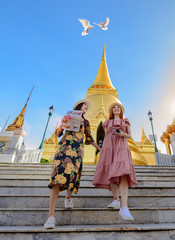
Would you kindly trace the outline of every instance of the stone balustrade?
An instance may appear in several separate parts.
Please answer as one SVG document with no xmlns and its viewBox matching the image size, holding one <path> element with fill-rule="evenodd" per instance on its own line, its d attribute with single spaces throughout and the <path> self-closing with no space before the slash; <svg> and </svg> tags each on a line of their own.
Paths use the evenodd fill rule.
<svg viewBox="0 0 175 240">
<path fill-rule="evenodd" d="M 159 153 L 155 153 L 156 165 L 172 166 L 175 166 L 175 155 L 167 154 Z"/>
</svg>

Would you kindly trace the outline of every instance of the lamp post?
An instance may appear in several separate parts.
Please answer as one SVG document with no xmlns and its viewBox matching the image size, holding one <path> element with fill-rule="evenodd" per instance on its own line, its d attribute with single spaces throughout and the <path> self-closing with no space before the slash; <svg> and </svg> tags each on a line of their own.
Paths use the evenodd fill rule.
<svg viewBox="0 0 175 240">
<path fill-rule="evenodd" d="M 53 106 L 53 104 L 49 109 L 48 118 L 47 122 L 43 136 L 41 143 L 39 147 L 39 149 L 42 149 L 43 148 L 43 144 L 45 137 L 45 136 L 47 129 L 50 118 L 51 117 L 54 110 L 55 110 Z"/>
<path fill-rule="evenodd" d="M 158 151 L 156 143 L 154 131 L 153 126 L 152 119 L 153 121 L 152 114 L 150 111 L 148 113 L 149 119 L 151 123 L 152 130 L 154 143 L 155 148 L 155 152 L 159 152 Z"/>
</svg>

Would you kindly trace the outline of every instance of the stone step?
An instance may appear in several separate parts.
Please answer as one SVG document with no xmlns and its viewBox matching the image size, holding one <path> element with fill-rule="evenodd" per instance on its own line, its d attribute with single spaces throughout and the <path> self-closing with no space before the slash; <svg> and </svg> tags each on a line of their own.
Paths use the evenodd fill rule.
<svg viewBox="0 0 175 240">
<path fill-rule="evenodd" d="M 14 195 L 18 194 L 20 195 L 27 194 L 34 195 L 38 194 L 43 195 L 47 195 L 50 193 L 50 189 L 46 187 L 36 187 L 32 186 L 34 187 L 0 187 L 0 196 L 5 194 Z M 165 195 L 166 194 L 170 194 L 174 195 L 175 194 L 175 190 L 174 186 L 171 187 L 161 186 L 158 188 L 153 185 L 154 186 L 145 187 L 143 186 L 129 189 L 129 193 L 132 194 L 138 194 L 142 195 L 146 194 L 153 194 L 151 195 L 157 194 L 161 194 Z M 92 187 L 93 188 L 87 187 L 82 187 L 80 186 L 79 190 L 79 194 L 83 195 L 96 196 L 110 196 L 111 194 L 111 192 L 105 189 L 103 189 Z"/>
<path fill-rule="evenodd" d="M 56 214 L 55 212 L 56 220 L 58 225 L 72 225 L 101 224 L 99 225 L 108 224 L 116 224 L 125 223 L 128 221 L 123 220 L 118 213 L 118 210 L 110 210 L 106 208 L 97 208 L 99 209 L 91 208 L 85 208 L 79 209 L 74 208 L 73 210 L 66 210 L 59 208 L 61 209 L 56 209 Z M 43 225 L 46 220 L 48 216 L 48 209 L 42 208 L 37 208 L 39 209 L 34 208 L 28 209 L 30 208 L 9 208 L 5 210 L 4 208 L 0 208 L 0 225 L 24 226 L 27 225 L 31 226 L 34 225 Z M 134 223 L 138 224 L 159 223 L 175 223 L 175 207 L 158 207 L 160 208 L 152 207 L 146 208 L 142 207 L 136 208 L 130 208 L 132 214 L 134 218 Z"/>
<path fill-rule="evenodd" d="M 0 178 L 18 178 L 25 176 L 32 179 L 33 178 L 41 178 L 45 177 L 49 178 L 51 174 L 51 172 L 49 173 L 41 173 L 29 171 L 21 172 L 13 172 L 11 173 L 7 171 L 7 172 L 2 173 L 1 171 L 0 174 Z M 143 173 L 136 173 L 136 176 L 141 178 L 144 177 L 156 177 L 154 176 L 160 177 L 158 176 L 162 177 L 175 179 L 175 173 Z M 82 176 L 89 176 L 94 177 L 94 172 L 84 172 L 83 171 Z"/>
<path fill-rule="evenodd" d="M 37 163 L 5 163 L 0 162 L 0 166 L 26 166 L 39 167 L 43 166 L 42 167 L 46 166 L 44 167 L 51 167 L 52 165 L 53 164 Z M 161 167 L 166 168 L 171 168 L 171 169 L 175 168 L 175 166 L 171 166 L 163 165 L 162 166 L 156 165 L 135 165 L 135 168 L 160 168 L 160 167 L 163 168 Z M 84 167 L 92 168 L 96 167 L 96 164 L 88 164 L 84 163 Z"/>
<path fill-rule="evenodd" d="M 39 226 L 0 226 L 0 239 L 3 240 L 64 240 L 79 240 L 77 239 L 88 240 L 90 239 L 95 240 L 105 240 L 109 239 L 114 240 L 158 240 L 156 239 L 163 240 L 171 240 L 175 238 L 175 224 L 167 223 L 162 224 L 131 224 L 103 225 L 76 225 L 56 226 L 56 228 L 51 230 L 47 230 L 43 228 L 43 225 Z"/>
<path fill-rule="evenodd" d="M 125 224 L 119 225 L 103 225 L 105 226 L 97 225 L 93 225 L 95 226 L 89 225 L 75 225 L 59 226 L 52 230 L 46 230 L 41 226 L 20 226 L 22 227 L 14 226 L 4 226 L 0 227 L 0 239 L 3 240 L 34 240 L 44 239 L 51 240 L 64 240 L 62 239 L 69 240 L 75 240 L 80 239 L 87 240 L 91 239 L 96 240 L 104 240 L 108 239 L 117 240 L 150 240 L 170 240 L 174 239 L 175 233 L 174 228 L 174 224 Z"/>
<path fill-rule="evenodd" d="M 27 187 L 25 186 L 32 187 L 34 186 L 39 187 L 47 187 L 49 182 L 49 179 L 27 179 L 27 181 L 24 177 L 24 179 L 10 179 L 9 181 L 9 178 L 3 179 L 0 178 L 0 187 L 18 187 Z M 137 186 L 155 186 L 159 187 L 162 186 L 171 187 L 175 186 L 175 181 L 172 181 L 172 178 L 164 179 L 157 177 L 153 177 L 151 178 L 137 178 L 138 183 Z M 93 178 L 89 179 L 82 177 L 81 180 L 81 187 L 94 187 L 93 182 Z"/>
<path fill-rule="evenodd" d="M 47 167 L 39 167 L 24 166 L 20 165 L 22 166 L 9 166 L 11 167 L 0 166 L 0 171 L 3 172 L 10 171 L 8 172 L 23 171 L 29 170 L 28 171 L 45 172 L 50 172 L 52 168 L 51 166 Z M 173 172 L 174 174 L 175 170 L 175 167 L 174 169 L 168 168 L 164 168 L 160 166 L 159 168 L 149 168 L 151 169 L 143 168 L 135 168 L 136 172 L 140 173 L 145 172 L 166 172 L 168 173 Z M 96 165 L 94 168 L 90 168 L 86 167 L 83 166 L 83 171 L 88 172 L 95 172 L 96 168 Z"/>
<path fill-rule="evenodd" d="M 10 208 L 49 208 L 49 195 L 43 196 L 37 195 L 33 196 L 27 195 L 10 195 L 10 197 L 7 193 L 6 195 L 1 195 L 0 198 L 0 207 L 5 209 Z M 145 195 L 141 196 L 137 195 L 131 195 L 130 193 L 128 201 L 129 207 L 148 207 L 146 208 L 153 207 L 175 207 L 175 195 L 163 195 L 159 196 L 153 195 Z M 103 208 L 107 207 L 113 200 L 112 195 L 111 193 L 110 196 L 83 196 L 79 195 L 77 196 L 73 195 L 72 198 L 73 203 L 75 208 Z M 64 193 L 64 197 L 63 194 L 58 198 L 57 204 L 57 208 L 58 207 L 64 208 L 64 203 L 65 195 Z"/>
<path fill-rule="evenodd" d="M 4 164 L 0 163 L 0 169 L 22 169 L 24 170 L 28 168 L 34 170 L 36 169 L 41 170 L 49 170 L 53 167 L 52 166 L 51 164 L 35 164 L 15 163 Z M 175 166 L 149 166 L 137 165 L 135 166 L 134 166 L 136 171 L 165 171 L 175 171 Z M 84 170 L 91 171 L 95 171 L 96 167 L 96 165 L 92 165 L 84 164 L 83 167 Z"/>
<path fill-rule="evenodd" d="M 36 180 L 38 179 L 32 180 L 16 180 L 9 181 L 9 179 L 4 179 L 6 180 L 0 179 L 0 189 L 5 188 L 14 187 L 12 188 L 19 187 L 47 187 L 49 182 L 49 178 L 48 180 Z M 171 187 L 175 187 L 175 181 L 170 180 L 172 179 L 160 180 L 156 180 L 152 181 L 141 179 L 140 181 L 138 178 L 138 183 L 136 187 L 158 187 L 156 188 L 163 187 L 167 187 L 167 188 Z M 89 180 L 81 179 L 80 187 L 84 187 L 95 188 L 95 187 L 92 180 Z"/>
<path fill-rule="evenodd" d="M 38 186 L 47 186 L 49 181 L 50 176 L 40 175 L 34 175 L 36 176 L 30 175 L 32 176 L 26 175 L 1 175 L 0 177 L 0 181 L 2 184 L 2 185 L 0 184 L 0 186 L 8 185 L 12 186 L 16 185 L 15 186 L 19 184 L 20 187 L 23 182 L 24 182 L 24 186 L 27 185 L 31 185 L 33 186 L 39 184 Z M 138 185 L 149 185 L 150 182 L 150 185 L 157 184 L 161 186 L 163 184 L 167 182 L 167 184 L 173 185 L 175 181 L 174 181 L 173 177 L 169 176 L 167 176 L 167 178 L 159 176 L 155 176 L 147 177 L 143 176 L 145 177 L 137 177 L 138 183 Z M 85 182 L 85 181 L 89 182 L 93 182 L 94 176 L 82 176 L 81 178 L 81 182 Z"/>
<path fill-rule="evenodd" d="M 49 170 L 53 167 L 52 166 L 51 164 L 45 165 L 39 164 L 41 165 L 32 165 L 34 166 L 27 164 L 28 165 L 20 163 L 22 164 L 20 164 L 16 165 L 16 163 L 7 165 L 2 165 L 0 162 L 0 169 L 4 170 L 7 169 L 11 170 L 16 169 L 23 170 L 27 169 L 36 170 L 34 169 L 41 170 Z M 157 170 L 159 171 L 163 170 L 168 171 L 175 171 L 175 166 L 146 166 L 140 165 L 138 166 L 134 166 L 137 172 L 138 171 L 143 171 L 141 170 L 149 171 L 153 171 Z M 89 171 L 93 171 L 95 170 L 97 165 L 90 166 L 86 164 L 83 164 L 83 169 Z"/>
</svg>

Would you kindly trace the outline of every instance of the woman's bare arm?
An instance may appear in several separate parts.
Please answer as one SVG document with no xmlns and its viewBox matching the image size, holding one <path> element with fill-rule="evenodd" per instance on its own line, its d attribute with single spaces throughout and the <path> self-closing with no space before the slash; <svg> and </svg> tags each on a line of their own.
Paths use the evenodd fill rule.
<svg viewBox="0 0 175 240">
<path fill-rule="evenodd" d="M 93 143 L 92 141 L 92 145 L 97 149 L 100 151 L 101 149 L 101 147 L 97 145 L 98 144 L 94 141 Z"/>
</svg>

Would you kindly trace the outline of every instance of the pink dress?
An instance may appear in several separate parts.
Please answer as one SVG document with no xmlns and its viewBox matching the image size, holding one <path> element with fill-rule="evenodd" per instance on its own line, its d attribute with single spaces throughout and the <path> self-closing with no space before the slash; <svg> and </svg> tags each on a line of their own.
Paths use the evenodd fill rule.
<svg viewBox="0 0 175 240">
<path fill-rule="evenodd" d="M 100 155 L 99 160 L 97 165 L 93 183 L 97 188 L 105 188 L 111 190 L 110 183 L 119 185 L 120 176 L 127 175 L 128 179 L 128 187 L 134 187 L 137 183 L 136 177 L 131 154 L 128 144 L 127 139 L 123 137 L 119 137 L 112 134 L 112 129 L 121 129 L 125 133 L 127 129 L 127 124 L 131 125 L 130 124 L 128 119 L 119 119 L 117 120 L 111 119 L 107 120 L 102 124 L 104 129 L 107 129 L 107 134 L 104 140 L 102 150 L 100 151 Z"/>
</svg>

